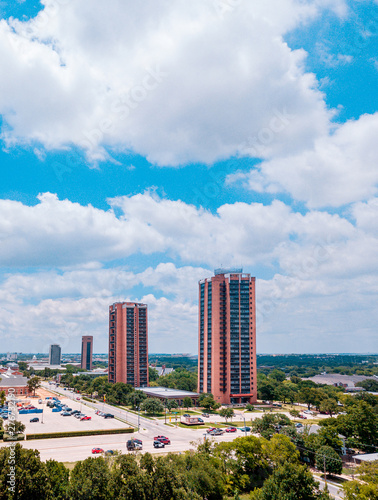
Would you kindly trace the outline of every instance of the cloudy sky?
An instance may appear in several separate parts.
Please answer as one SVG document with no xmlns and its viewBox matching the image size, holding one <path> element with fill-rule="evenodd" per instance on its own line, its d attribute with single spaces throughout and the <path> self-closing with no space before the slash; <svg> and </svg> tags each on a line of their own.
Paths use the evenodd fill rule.
<svg viewBox="0 0 378 500">
<path fill-rule="evenodd" d="M 107 352 L 108 305 L 119 300 L 142 301 L 149 305 L 149 352 L 197 352 L 197 311 L 198 279 L 211 276 L 214 268 L 236 266 L 257 277 L 258 353 L 377 352 L 378 296 L 378 0 L 151 0 L 137 2 L 130 0 L 14 0 L 0 2 L 0 244 L 0 351 L 46 352 L 50 343 L 60 343 L 64 352 L 79 352 L 82 334 L 95 335 L 95 352 Z"/>
</svg>

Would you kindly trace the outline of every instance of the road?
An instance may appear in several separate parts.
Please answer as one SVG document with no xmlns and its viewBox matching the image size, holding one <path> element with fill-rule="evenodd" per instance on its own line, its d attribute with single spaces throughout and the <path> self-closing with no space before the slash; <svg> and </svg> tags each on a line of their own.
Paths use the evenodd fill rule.
<svg viewBox="0 0 378 500">
<path fill-rule="evenodd" d="M 343 500 L 344 498 L 344 493 L 341 486 L 337 486 L 327 481 L 327 487 L 330 494 L 337 500 Z M 325 487 L 325 482 L 317 476 L 314 476 L 316 480 L 320 483 L 320 488 L 322 491 Z"/>
</svg>

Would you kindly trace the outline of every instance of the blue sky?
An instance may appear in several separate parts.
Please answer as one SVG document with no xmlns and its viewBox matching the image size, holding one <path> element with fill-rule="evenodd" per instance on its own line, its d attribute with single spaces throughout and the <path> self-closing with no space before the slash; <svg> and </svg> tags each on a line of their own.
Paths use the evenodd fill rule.
<svg viewBox="0 0 378 500">
<path fill-rule="evenodd" d="M 45 352 L 52 341 L 61 343 L 63 352 L 79 351 L 81 335 L 94 334 L 96 352 L 107 351 L 107 306 L 117 300 L 138 300 L 149 304 L 150 352 L 197 352 L 197 281 L 219 266 L 240 266 L 257 278 L 258 352 L 376 352 L 378 235 L 377 164 L 378 5 L 376 1 L 279 0 L 249 2 L 238 0 L 179 1 L 169 8 L 162 0 L 148 1 L 138 6 L 127 0 L 73 2 L 64 0 L 0 2 L 0 138 L 1 332 L 5 351 Z"/>
</svg>

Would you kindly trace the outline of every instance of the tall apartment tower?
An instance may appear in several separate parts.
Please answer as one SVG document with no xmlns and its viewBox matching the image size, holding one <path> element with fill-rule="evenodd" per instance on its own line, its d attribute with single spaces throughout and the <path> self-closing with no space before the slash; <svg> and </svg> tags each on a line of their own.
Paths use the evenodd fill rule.
<svg viewBox="0 0 378 500">
<path fill-rule="evenodd" d="M 148 336 L 147 313 L 147 305 L 138 303 L 124 302 L 112 304 L 109 308 L 109 369 L 108 380 L 112 383 L 120 382 L 127 383 L 135 387 L 148 387 Z"/>
<path fill-rule="evenodd" d="M 81 360 L 81 369 L 87 370 L 88 371 L 92 370 L 92 366 L 93 344 L 93 336 L 83 336 L 82 339 Z"/>
<path fill-rule="evenodd" d="M 199 348 L 198 389 L 200 393 L 212 393 L 216 401 L 222 404 L 257 402 L 256 339 L 255 293 L 255 278 L 243 273 L 243 269 L 216 269 L 215 276 L 199 281 Z"/>
<path fill-rule="evenodd" d="M 50 345 L 49 354 L 49 364 L 57 366 L 61 365 L 61 347 L 58 345 Z"/>
</svg>

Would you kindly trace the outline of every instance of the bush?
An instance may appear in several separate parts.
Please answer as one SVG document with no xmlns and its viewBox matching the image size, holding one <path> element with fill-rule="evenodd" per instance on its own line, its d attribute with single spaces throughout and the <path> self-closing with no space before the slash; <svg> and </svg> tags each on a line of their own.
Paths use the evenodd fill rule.
<svg viewBox="0 0 378 500">
<path fill-rule="evenodd" d="M 43 439 L 55 438 L 74 437 L 82 436 L 99 435 L 120 434 L 131 433 L 135 432 L 133 428 L 128 428 L 124 429 L 119 429 L 97 430 L 85 430 L 81 431 L 59 432 L 43 434 L 42 433 L 38 434 L 29 434 L 26 436 L 26 440 Z"/>
<path fill-rule="evenodd" d="M 5 432 L 4 432 L 3 436 L 3 440 L 4 442 L 9 441 L 20 441 L 25 439 L 25 435 L 23 434 L 17 434 L 13 436 L 10 435 Z"/>
</svg>

